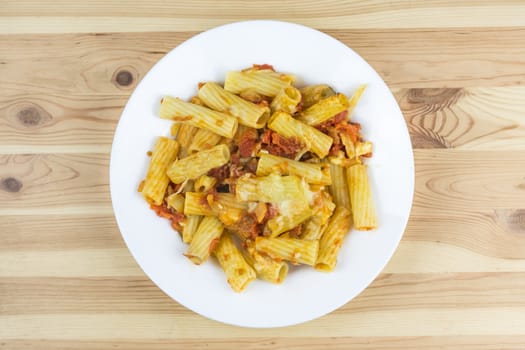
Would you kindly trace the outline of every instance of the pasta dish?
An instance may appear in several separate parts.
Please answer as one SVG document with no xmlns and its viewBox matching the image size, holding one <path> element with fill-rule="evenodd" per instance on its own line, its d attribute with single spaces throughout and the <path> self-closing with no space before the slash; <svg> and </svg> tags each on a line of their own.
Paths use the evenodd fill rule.
<svg viewBox="0 0 525 350">
<path fill-rule="evenodd" d="M 185 256 L 198 266 L 213 256 L 222 268 L 232 289 L 237 292 L 242 291 L 257 278 L 274 283 L 282 283 L 288 272 L 289 264 L 305 264 L 325 273 L 335 269 L 339 251 L 351 227 L 360 230 L 371 230 L 378 226 L 365 162 L 372 154 L 372 143 L 363 139 L 360 124 L 352 121 L 352 114 L 366 87 L 362 85 L 349 97 L 325 84 L 298 87 L 292 74 L 276 72 L 272 66 L 265 64 L 226 73 L 224 84 L 213 82 L 199 83 L 196 96 L 187 101 L 166 95 L 161 99 L 160 118 L 173 121 L 169 137 L 159 137 L 149 155 L 150 161 L 145 178 L 138 189 L 157 215 L 166 218 L 188 246 Z"/>
</svg>

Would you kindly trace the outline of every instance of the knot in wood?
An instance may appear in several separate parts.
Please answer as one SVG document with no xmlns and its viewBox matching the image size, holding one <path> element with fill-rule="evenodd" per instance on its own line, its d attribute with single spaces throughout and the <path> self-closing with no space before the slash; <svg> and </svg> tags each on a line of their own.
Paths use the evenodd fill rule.
<svg viewBox="0 0 525 350">
<path fill-rule="evenodd" d="M 18 112 L 17 115 L 18 120 L 24 125 L 27 126 L 35 126 L 40 124 L 42 120 L 42 117 L 38 109 L 34 107 L 30 106 L 23 109 Z"/>
<path fill-rule="evenodd" d="M 47 123 L 53 119 L 51 115 L 39 105 L 31 102 L 22 102 L 17 104 L 13 108 L 13 113 L 19 123 L 25 127 L 30 128 L 34 128 L 39 127 Z"/>
<path fill-rule="evenodd" d="M 115 77 L 115 81 L 118 85 L 126 87 L 132 84 L 134 80 L 133 74 L 129 71 L 124 69 L 117 72 Z"/>
<path fill-rule="evenodd" d="M 8 192 L 13 192 L 11 193 L 19 192 L 23 185 L 20 181 L 12 177 L 7 177 L 9 178 L 2 179 L 1 186 L 2 189 Z"/>
</svg>

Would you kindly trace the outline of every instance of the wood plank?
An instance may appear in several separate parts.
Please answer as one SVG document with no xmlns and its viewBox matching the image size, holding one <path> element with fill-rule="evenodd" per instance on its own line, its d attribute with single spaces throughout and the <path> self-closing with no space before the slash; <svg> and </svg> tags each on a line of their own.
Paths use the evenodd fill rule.
<svg viewBox="0 0 525 350">
<path fill-rule="evenodd" d="M 150 17 L 219 18 L 223 17 L 242 16 L 250 14 L 257 18 L 271 18 L 276 14 L 274 9 L 279 8 L 279 15 L 287 17 L 291 16 L 316 18 L 329 17 L 335 17 L 345 13 L 360 14 L 368 14 L 396 10 L 434 9 L 433 10 L 469 7 L 473 8 L 490 7 L 475 0 L 449 1 L 437 0 L 428 1 L 418 0 L 403 0 L 390 3 L 374 0 L 361 1 L 357 3 L 351 3 L 339 0 L 332 0 L 322 4 L 313 0 L 287 0 L 284 4 L 277 0 L 270 0 L 263 4 L 256 1 L 226 0 L 220 4 L 206 0 L 196 0 L 188 4 L 183 2 L 167 4 L 161 0 L 146 1 L 140 0 L 95 1 L 89 4 L 83 3 L 76 3 L 65 0 L 54 0 L 43 3 L 30 0 L 4 0 L 2 16 L 74 16 L 80 13 L 85 16 L 104 16 L 116 14 L 120 17 L 135 17 L 139 16 Z M 498 1 L 499 7 L 510 12 L 521 3 L 511 0 Z"/>
<path fill-rule="evenodd" d="M 122 248 L 124 243 L 113 215 L 91 215 L 83 213 L 75 215 L 46 215 L 0 216 L 0 226 L 2 230 L 0 234 L 0 251 L 55 251 L 85 249 L 118 248 Z"/>
<path fill-rule="evenodd" d="M 130 90 L 156 61 L 172 48 L 192 36 L 194 32 L 149 33 L 119 33 L 100 35 L 88 34 L 34 35 L 0 35 L 0 86 L 5 86 L 7 95 L 33 93 L 46 95 L 52 85 L 53 93 L 60 95 L 106 93 L 113 94 L 125 93 L 129 95 Z M 525 81 L 521 58 L 525 55 L 525 47 L 518 44 L 524 36 L 525 28 L 507 28 L 502 30 L 480 29 L 450 29 L 441 31 L 411 30 L 335 30 L 326 32 L 339 39 L 362 55 L 381 75 L 391 87 L 421 88 L 523 85 Z M 131 79 L 129 85 L 116 84 L 116 77 L 119 72 L 129 72 Z M 38 61 L 33 60 L 35 56 L 39 57 Z"/>
<path fill-rule="evenodd" d="M 416 189 L 414 197 L 414 206 L 430 210 L 437 209 L 462 211 L 465 207 L 473 210 L 496 209 L 511 209 L 522 208 L 525 196 L 525 179 L 522 174 L 525 167 L 525 152 L 521 151 L 498 152 L 494 151 L 417 150 L 414 152 L 416 171 Z"/>
<path fill-rule="evenodd" d="M 85 340 L 111 339 L 130 340 L 139 338 L 144 340 L 161 339 L 181 339 L 190 338 L 194 341 L 204 334 L 209 338 L 290 337 L 354 337 L 421 336 L 444 336 L 458 334 L 467 336 L 482 335 L 506 336 L 519 335 L 523 336 L 525 321 L 523 315 L 525 308 L 521 307 L 473 308 L 455 308 L 427 309 L 427 308 L 382 312 L 384 311 L 361 311 L 343 314 L 333 313 L 313 321 L 290 327 L 271 329 L 251 329 L 224 325 L 195 314 L 143 314 L 114 314 L 110 313 L 100 314 L 65 314 L 13 315 L 0 316 L 0 338 L 4 340 L 14 339 Z"/>
<path fill-rule="evenodd" d="M 14 252 L 4 251 L 0 252 L 0 277 L 31 276 L 56 277 L 73 277 L 77 276 L 92 277 L 135 276 L 144 276 L 144 273 L 137 264 L 126 247 L 119 248 L 95 249 L 82 249 L 58 251 L 22 251 Z"/>
<path fill-rule="evenodd" d="M 525 259 L 525 240 L 523 234 L 525 230 L 525 210 L 499 210 L 477 211 L 465 210 L 460 212 L 453 210 L 440 210 L 417 207 L 413 207 L 403 241 L 425 241 L 443 243 L 458 246 L 483 255 L 504 258 Z M 113 215 L 60 215 L 34 215 L 29 220 L 27 216 L 0 216 L 0 226 L 2 230 L 0 237 L 0 251 L 46 251 L 79 249 L 120 248 L 124 246 Z"/>
<path fill-rule="evenodd" d="M 408 226 L 403 241 L 428 241 L 449 244 L 468 249 L 483 255 L 493 256 L 503 258 L 525 258 L 525 242 L 522 236 L 525 220 L 523 210 L 503 210 L 482 212 L 468 211 L 459 212 L 444 210 L 428 210 L 415 207 L 412 211 Z M 47 215 L 45 216 L 32 216 L 30 220 L 25 216 L 0 216 L 0 225 L 3 229 L 0 239 L 0 250 L 17 251 L 31 250 L 36 251 L 64 250 L 110 248 L 121 248 L 123 243 L 113 216 L 69 215 Z"/>
<path fill-rule="evenodd" d="M 442 243 L 466 249 L 481 255 L 510 259 L 525 259 L 525 209 L 505 209 L 481 211 L 474 211 L 469 209 L 461 210 L 434 209 L 426 207 L 413 206 L 410 217 L 403 239 L 405 241 Z"/>
<path fill-rule="evenodd" d="M 460 2 L 446 1 L 412 1 L 406 0 L 393 3 L 374 1 L 351 3 L 335 0 L 321 4 L 314 1 L 289 0 L 284 4 L 275 0 L 263 3 L 232 0 L 220 5 L 204 0 L 198 1 L 190 6 L 183 4 L 167 4 L 159 0 L 149 3 L 138 0 L 132 1 L 130 4 L 118 1 L 108 2 L 95 2 L 92 7 L 82 3 L 72 4 L 65 1 L 46 2 L 40 6 L 29 0 L 20 3 L 11 0 L 7 2 L 0 27 L 1 33 L 86 32 L 119 32 L 124 31 L 139 32 L 173 30 L 204 30 L 214 26 L 241 20 L 268 18 L 294 22 L 314 27 L 329 29 L 356 28 L 442 28 L 524 26 L 525 7 L 519 2 L 507 1 L 494 4 L 481 4 L 473 0 Z"/>
<path fill-rule="evenodd" d="M 0 156 L 0 215 L 38 215 L 54 213 L 73 214 L 96 212 L 110 214 L 111 210 L 108 189 L 108 156 L 99 154 L 49 154 L 47 155 L 24 155 Z M 416 174 L 416 189 L 414 199 L 414 206 L 432 210 L 461 210 L 466 209 L 483 211 L 497 209 L 522 209 L 525 190 L 525 184 L 521 171 L 525 166 L 525 151 L 512 151 L 504 152 L 445 150 L 415 150 Z M 57 199 L 50 203 L 49 198 Z"/>
<path fill-rule="evenodd" d="M 5 84 L 7 96 L 23 97 L 28 93 L 38 93 L 41 98 L 49 98 L 49 88 L 63 100 L 68 98 L 89 99 L 104 94 L 106 98 L 110 96 L 128 96 L 136 84 L 152 66 L 156 62 L 170 50 L 196 33 L 191 31 L 180 33 L 138 34 L 107 34 L 103 33 L 46 35 L 0 35 L 1 78 L 0 83 Z M 116 80 L 120 72 L 121 78 Z"/>
<path fill-rule="evenodd" d="M 129 313 L 188 314 L 192 312 L 167 296 L 146 277 L 133 277 L 91 278 L 75 277 L 69 278 L 14 277 L 0 279 L 0 296 L 3 302 L 0 306 L 0 315 L 74 314 L 113 313 Z M 382 274 L 364 291 L 350 303 L 334 312 L 342 314 L 376 311 L 381 312 L 391 312 L 414 309 L 467 308 L 525 307 L 525 271 L 517 273 L 446 273 L 404 274 Z M 29 303 L 32 308 L 26 308 Z"/>
<path fill-rule="evenodd" d="M 93 350 L 115 348 L 121 348 L 131 350 L 170 350 L 175 349 L 200 350 L 204 349 L 227 350 L 238 348 L 249 350 L 260 350 L 272 348 L 295 350 L 327 349 L 342 350 L 352 349 L 357 350 L 460 350 L 464 349 L 473 350 L 522 350 L 525 342 L 525 336 L 521 335 L 509 336 L 496 336 L 475 335 L 477 336 L 403 337 L 364 337 L 360 336 L 352 337 L 320 337 L 316 338 L 308 337 L 257 337 L 228 339 L 200 337 L 197 342 L 191 339 L 177 339 L 163 340 L 159 339 L 152 341 L 140 339 L 126 341 L 107 339 L 99 339 L 91 341 L 63 340 L 5 340 L 0 343 L 0 349 L 19 350 L 31 349 L 36 350 Z"/>
<path fill-rule="evenodd" d="M 420 242 L 402 241 L 391 259 L 383 270 L 384 273 L 428 273 L 451 272 L 480 272 L 525 271 L 525 259 L 498 258 L 481 254 L 468 249 L 440 242 Z"/>
<path fill-rule="evenodd" d="M 525 48 L 516 45 L 524 35 L 524 28 L 501 28 L 495 29 L 485 28 L 442 29 L 441 30 L 423 29 L 389 30 L 339 30 L 326 32 L 338 39 L 361 55 L 380 75 L 391 88 L 444 88 L 493 87 L 501 86 L 524 85 L 525 74 L 520 68 L 524 60 L 512 54 L 516 51 L 525 53 Z"/>
<path fill-rule="evenodd" d="M 433 242 L 457 246 L 479 254 L 498 258 L 517 259 L 525 259 L 525 209 L 475 211 L 466 209 L 461 211 L 451 210 L 429 209 L 416 206 L 412 208 L 410 219 L 402 241 Z M 73 215 L 32 215 L 29 220 L 27 215 L 17 216 L 0 216 L 0 251 L 46 251 L 111 248 L 123 248 L 123 242 L 113 215 L 90 215 L 82 213 Z"/>
<path fill-rule="evenodd" d="M 108 187 L 109 181 L 109 174 L 108 169 L 109 157 L 104 154 L 85 154 L 79 155 L 61 154 L 49 155 L 22 155 L 0 156 L 0 215 L 12 215 L 16 213 L 23 213 L 31 215 L 37 214 L 41 208 L 40 214 L 52 212 L 53 210 L 65 213 L 72 212 L 84 211 L 88 208 L 99 207 L 105 210 L 111 209 Z"/>
<path fill-rule="evenodd" d="M 192 312 L 176 302 L 164 293 L 146 276 L 140 276 L 87 278 L 83 277 L 57 278 L 53 277 L 43 278 L 0 278 L 0 296 L 2 300 L 0 307 L 0 315 L 33 314 L 121 313 L 125 314 L 129 313 L 188 314 Z M 26 308 L 29 303 L 32 308 Z"/>
<path fill-rule="evenodd" d="M 360 311 L 375 311 L 380 312 L 424 308 L 432 309 L 447 308 L 463 309 L 489 307 L 508 307 L 525 305 L 525 296 L 522 292 L 525 288 L 525 271 L 516 273 L 493 273 L 485 272 L 469 273 L 465 272 L 459 273 L 449 273 L 445 272 L 429 273 L 391 274 L 384 273 L 378 276 L 375 281 L 356 298 L 334 312 L 345 314 Z"/>
<path fill-rule="evenodd" d="M 132 34 L 43 36 L 47 41 L 23 36 L 17 40 L 10 36 L 0 38 L 11 50 L 2 52 L 1 83 L 7 93 L 0 103 L 0 153 L 60 152 L 63 144 L 68 152 L 108 152 L 111 146 L 112 134 L 122 108 L 131 90 L 151 65 L 159 59 L 171 46 L 189 37 L 191 33 L 173 34 L 163 33 L 159 38 L 142 38 L 148 41 L 147 50 L 129 58 L 129 50 L 138 52 L 144 49 Z M 397 90 L 397 95 L 410 126 L 415 147 L 453 147 L 491 149 L 523 149 L 523 126 L 518 123 L 524 94 L 522 87 L 445 90 Z M 351 42 L 376 68 L 389 70 L 381 72 L 392 85 L 419 84 L 406 79 L 424 70 L 413 70 L 396 78 L 391 76 L 404 70 L 392 67 L 395 62 L 406 66 L 406 44 L 419 41 L 418 47 L 430 48 L 426 54 L 432 60 L 439 52 L 449 51 L 456 46 L 466 48 L 465 52 L 457 52 L 463 57 L 468 53 L 474 57 L 485 57 L 486 63 L 493 64 L 486 53 L 497 59 L 491 52 L 508 45 L 524 34 L 520 31 L 507 31 L 506 35 L 486 30 L 466 33 L 456 32 L 439 33 L 434 40 L 442 45 L 423 45 L 423 41 L 433 40 L 416 32 L 384 33 L 336 32 L 332 34 L 346 42 Z M 116 75 L 128 73 L 131 78 L 130 85 L 123 86 L 116 82 Z M 397 61 L 377 62 L 374 58 L 391 57 L 402 54 Z M 426 83 L 442 85 L 444 81 L 434 81 L 432 77 L 422 77 Z M 484 74 L 495 71 L 469 64 Z M 523 56 L 524 52 L 507 51 L 510 57 Z M 31 58 L 38 52 L 40 59 L 37 65 Z M 435 75 L 443 78 L 443 68 L 438 68 Z M 51 85 L 55 91 L 51 100 L 48 93 Z M 104 55 L 99 54 L 98 46 L 103 47 Z M 79 56 L 86 58 L 80 63 L 75 58 Z M 451 128 L 459 122 L 462 128 Z M 168 38 L 175 36 L 174 42 Z"/>
<path fill-rule="evenodd" d="M 525 88 L 518 86 L 513 87 L 450 89 L 395 89 L 394 92 L 408 125 L 414 148 L 449 148 L 487 150 L 525 150 L 525 125 L 521 124 L 522 112 L 525 107 Z M 114 129 L 124 106 L 128 91 L 125 96 L 100 94 L 95 97 L 69 97 L 54 95 L 52 99 L 42 94 L 19 95 L 12 97 L 0 98 L 0 125 L 0 152 L 13 154 L 34 153 L 79 153 L 92 152 L 103 153 L 110 152 Z"/>
<path fill-rule="evenodd" d="M 62 95 L 54 92 L 52 97 L 47 93 L 30 94 L 14 89 L 10 93 L 17 91 L 17 95 L 1 97 L 0 106 L 0 152 L 13 154 L 36 153 L 83 153 L 87 152 L 100 153 L 110 153 L 113 134 L 123 108 L 127 100 L 127 92 L 116 95 L 106 95 L 96 94 L 92 96 L 88 94 L 73 96 Z M 40 83 L 43 90 L 47 84 L 52 86 L 52 81 Z M 10 89 L 12 85 L 6 84 L 5 89 Z"/>
<path fill-rule="evenodd" d="M 144 276 L 143 272 L 138 266 L 126 247 L 119 248 L 97 249 L 75 249 L 59 251 L 0 251 L 0 277 L 73 277 L 77 276 L 92 277 Z M 407 241 L 403 240 L 400 244 L 391 260 L 384 269 L 383 273 L 426 273 L 455 272 L 525 272 L 525 259 L 502 258 L 484 255 L 468 249 L 440 242 L 420 241 Z"/>
<path fill-rule="evenodd" d="M 385 269 L 389 273 L 417 273 L 449 271 L 525 271 L 525 263 L 520 259 L 524 259 L 525 245 L 524 211 L 502 210 L 484 213 L 428 210 L 415 207 L 405 235 L 399 249 Z M 3 267 L 0 271 L 1 276 L 144 276 L 143 272 L 138 268 L 124 245 L 113 218 L 109 216 L 87 216 L 83 215 L 67 216 L 32 217 L 29 221 L 27 216 L 13 217 L 0 217 L 0 225 L 3 229 L 0 235 L 0 261 Z M 76 263 L 64 265 L 63 261 L 73 261 Z"/>
<path fill-rule="evenodd" d="M 525 125 L 523 121 L 523 111 L 525 107 L 525 87 L 521 86 L 500 88 L 478 88 L 404 89 L 394 92 L 409 127 L 413 148 L 448 148 L 503 151 L 510 150 L 525 150 Z"/>
<path fill-rule="evenodd" d="M 525 150 L 525 125 L 521 124 L 522 112 L 525 107 L 525 88 L 518 86 L 513 87 L 448 89 L 395 89 L 394 93 L 406 119 L 414 148 L 449 148 L 487 150 Z M 20 154 L 29 153 L 81 153 L 92 152 L 103 153 L 110 152 L 114 129 L 124 106 L 128 92 L 124 92 L 119 95 L 96 94 L 92 97 L 84 96 L 62 96 L 55 94 L 51 100 L 46 94 L 17 94 L 17 96 L 0 98 L 0 125 L 0 153 Z"/>
</svg>

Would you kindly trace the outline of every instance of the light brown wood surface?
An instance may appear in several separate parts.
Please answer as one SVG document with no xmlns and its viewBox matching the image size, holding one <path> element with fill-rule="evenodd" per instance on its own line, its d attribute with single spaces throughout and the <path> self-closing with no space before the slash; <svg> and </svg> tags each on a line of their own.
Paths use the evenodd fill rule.
<svg viewBox="0 0 525 350">
<path fill-rule="evenodd" d="M 279 1 L 201 0 L 193 2 L 141 1 L 56 1 L 0 0 L 0 349 L 269 349 L 354 349 L 387 350 L 410 349 L 525 349 L 525 4 L 521 1 Z M 308 25 L 334 36 L 358 52 L 379 72 L 395 94 L 406 119 L 414 148 L 416 175 L 414 204 L 407 230 L 395 255 L 379 277 L 357 298 L 333 313 L 305 324 L 277 329 L 247 329 L 224 325 L 201 317 L 170 299 L 144 275 L 126 248 L 114 220 L 109 194 L 109 157 L 113 133 L 128 97 L 148 69 L 172 48 L 201 31 L 222 23 L 259 18 L 286 20 Z"/>
</svg>

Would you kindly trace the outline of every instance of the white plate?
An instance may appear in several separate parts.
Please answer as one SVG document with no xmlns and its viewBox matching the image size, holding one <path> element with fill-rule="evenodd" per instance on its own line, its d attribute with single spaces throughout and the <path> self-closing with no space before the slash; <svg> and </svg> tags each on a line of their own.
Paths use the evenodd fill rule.
<svg viewBox="0 0 525 350">
<path fill-rule="evenodd" d="M 110 164 L 110 189 L 116 219 L 127 246 L 142 269 L 164 292 L 181 304 L 206 317 L 225 323 L 249 327 L 275 327 L 296 324 L 317 318 L 338 308 L 356 296 L 373 281 L 391 257 L 403 234 L 409 215 L 413 196 L 414 182 L 413 156 L 409 135 L 401 112 L 389 89 L 377 73 L 358 55 L 336 39 L 313 29 L 290 23 L 270 21 L 247 21 L 222 26 L 197 35 L 175 48 L 153 67 L 136 88 L 125 108 L 115 133 Z M 368 167 L 380 225 L 377 230 L 369 232 L 352 231 L 344 242 L 335 271 L 331 273 L 322 273 L 309 268 L 292 268 L 283 284 L 276 285 L 260 281 L 253 282 L 242 294 L 234 293 L 226 282 L 224 274 L 216 263 L 210 262 L 196 267 L 183 254 L 186 248 L 167 220 L 157 217 L 135 189 L 144 177 L 148 164 L 147 150 L 151 150 L 157 137 L 169 134 L 171 123 L 158 117 L 159 102 L 163 94 L 187 98 L 196 94 L 198 83 L 204 81 L 223 81 L 227 71 L 250 67 L 253 63 L 273 65 L 277 71 L 293 73 L 305 84 L 327 83 L 340 92 L 351 94 L 360 84 L 367 83 L 368 87 L 354 113 L 353 119 L 361 123 L 364 137 L 374 143 L 374 153 Z"/>
</svg>

